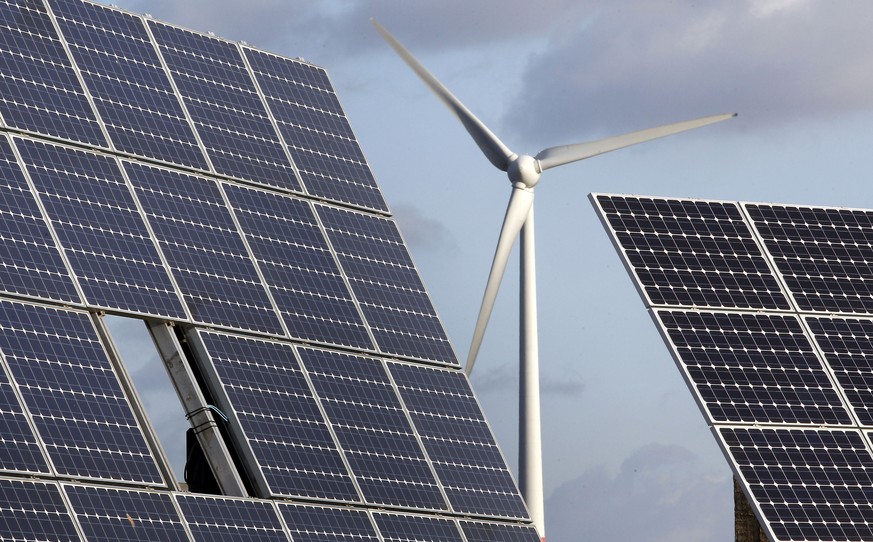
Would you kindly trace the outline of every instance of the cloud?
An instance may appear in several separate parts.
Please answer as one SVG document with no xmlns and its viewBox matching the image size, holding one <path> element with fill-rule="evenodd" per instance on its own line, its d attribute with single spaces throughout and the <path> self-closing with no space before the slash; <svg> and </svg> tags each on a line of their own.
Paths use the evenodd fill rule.
<svg viewBox="0 0 873 542">
<path fill-rule="evenodd" d="M 703 470 L 692 452 L 682 447 L 652 443 L 636 450 L 623 463 L 619 472 L 613 477 L 601 468 L 594 468 L 558 487 L 546 501 L 546 536 L 552 542 L 569 542 L 577 540 L 644 540 L 648 542 L 712 542 L 733 539 L 733 486 L 730 476 L 714 475 Z"/>
<path fill-rule="evenodd" d="M 517 362 L 500 364 L 496 369 L 475 372 L 473 378 L 476 392 L 482 394 L 510 391 L 517 392 L 518 388 L 518 367 Z M 545 400 L 560 397 L 575 397 L 581 395 L 585 390 L 585 384 L 578 375 L 565 372 L 559 375 L 546 372 L 540 374 L 540 382 L 541 398 Z"/>
<path fill-rule="evenodd" d="M 529 137 L 601 136 L 704 115 L 738 111 L 741 117 L 731 126 L 774 125 L 804 119 L 841 115 L 872 108 L 873 96 L 873 35 L 868 31 L 873 21 L 873 4 L 854 2 L 839 5 L 795 0 L 688 2 L 661 0 L 620 0 L 598 10 L 593 22 L 564 35 L 553 35 L 550 46 L 529 61 L 521 88 L 504 121 L 512 129 Z"/>
<path fill-rule="evenodd" d="M 415 251 L 422 251 L 442 253 L 452 253 L 458 250 L 458 244 L 451 232 L 444 224 L 433 218 L 426 216 L 423 211 L 413 205 L 398 205 L 393 207 L 393 213 L 408 245 Z"/>
</svg>

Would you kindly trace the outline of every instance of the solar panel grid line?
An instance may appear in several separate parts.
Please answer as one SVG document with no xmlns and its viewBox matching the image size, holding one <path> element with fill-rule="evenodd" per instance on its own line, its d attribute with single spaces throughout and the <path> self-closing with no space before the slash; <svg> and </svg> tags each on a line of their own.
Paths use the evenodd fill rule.
<svg viewBox="0 0 873 542">
<path fill-rule="evenodd" d="M 389 376 L 383 360 L 358 354 L 295 346 L 298 358 L 316 399 L 328 424 L 365 503 L 386 508 L 408 509 L 445 512 L 450 510 L 443 490 Z"/>
<path fill-rule="evenodd" d="M 15 136 L 13 140 L 16 153 L 49 227 L 55 235 L 61 252 L 88 307 L 167 318 L 185 317 L 184 307 L 146 223 L 142 210 L 136 203 L 133 192 L 115 156 L 101 153 L 89 153 L 67 145 L 51 144 L 34 139 Z"/>
<path fill-rule="evenodd" d="M 719 425 L 711 428 L 743 490 L 760 524 L 770 533 L 774 541 L 787 542 L 816 540 L 843 541 L 858 541 L 873 539 L 873 524 L 868 520 L 873 508 L 869 495 L 869 488 L 873 483 L 873 455 L 869 436 L 858 429 L 767 427 Z"/>
<path fill-rule="evenodd" d="M 799 316 L 782 313 L 708 311 L 693 309 L 650 309 L 650 314 L 692 394 L 710 424 L 722 424 L 852 426 L 858 424 L 833 374 L 823 359 Z"/>
<path fill-rule="evenodd" d="M 287 150 L 279 140 L 269 115 L 242 60 L 242 53 L 237 43 L 149 19 L 147 23 L 160 54 L 192 119 L 206 151 L 216 172 L 232 178 L 288 191 L 302 193 Z"/>
<path fill-rule="evenodd" d="M 198 495 L 187 493 L 174 493 L 173 496 L 180 510 L 183 521 L 191 534 L 194 542 L 238 542 L 248 540 L 256 540 L 266 542 L 292 542 L 277 507 L 276 501 Z"/>
<path fill-rule="evenodd" d="M 85 540 L 78 524 L 74 519 L 69 503 L 59 484 L 55 481 L 0 478 L 0 522 L 5 528 L 2 536 L 8 540 L 27 542 L 77 542 Z"/>
<path fill-rule="evenodd" d="M 765 204 L 742 202 L 742 207 L 784 283 L 798 311 L 850 314 L 863 314 L 873 312 L 873 288 L 867 285 L 873 278 L 870 270 L 873 259 L 873 213 L 868 210 L 849 208 L 828 208 L 812 206 Z"/>
<path fill-rule="evenodd" d="M 315 207 L 318 220 L 333 251 L 374 339 L 374 343 L 382 356 L 459 367 L 459 362 L 434 305 L 417 269 L 402 234 L 393 219 L 317 202 Z M 351 228 L 344 220 L 361 221 L 360 228 Z"/>
<path fill-rule="evenodd" d="M 201 368 L 218 406 L 233 420 L 228 429 L 236 444 L 235 448 L 247 458 L 248 473 L 261 497 L 301 498 L 314 501 L 341 501 L 359 503 L 363 501 L 336 439 L 315 396 L 291 344 L 262 338 L 246 337 L 194 328 L 188 335 L 190 343 L 201 360 L 208 360 Z M 291 434 L 271 433 L 257 424 L 260 420 L 267 425 L 285 423 Z M 296 435 L 295 428 L 323 427 L 323 435 Z M 258 345 L 273 350 L 261 352 L 246 349 L 245 345 Z M 306 481 L 318 486 L 320 478 L 324 480 L 319 493 L 306 486 Z M 299 383 L 301 378 L 306 389 L 301 390 L 290 387 Z M 233 367 L 247 376 L 234 377 Z M 313 420 L 312 406 L 318 411 Z M 278 355 L 280 350 L 285 350 L 285 357 Z M 298 365 L 288 365 L 289 360 Z M 232 351 L 234 345 L 240 350 Z"/>
<path fill-rule="evenodd" d="M 91 318 L 99 338 L 105 349 L 110 363 L 131 406 L 132 411 L 142 429 L 144 437 L 151 450 L 158 468 L 169 489 L 178 490 L 179 486 L 169 461 L 168 456 L 145 408 L 145 404 L 137 389 L 106 324 L 105 317 L 101 314 L 91 312 Z"/>
<path fill-rule="evenodd" d="M 381 542 L 382 540 L 378 533 L 370 511 L 368 510 L 345 507 L 315 506 L 310 505 L 277 503 L 279 514 L 294 542 L 344 542 L 350 540 L 361 542 Z"/>
<path fill-rule="evenodd" d="M 383 542 L 467 542 L 456 519 L 431 515 L 401 514 L 389 512 L 373 511 L 372 516 Z"/>
<path fill-rule="evenodd" d="M 258 269 L 291 338 L 302 342 L 376 352 L 374 339 L 354 298 L 347 280 L 343 276 L 335 254 L 331 250 L 311 203 L 307 200 L 256 188 L 220 183 L 225 199 Z"/>
<path fill-rule="evenodd" d="M 42 1 L 29 3 L 4 0 L 0 4 L 0 54 L 0 115 L 7 127 L 59 139 L 73 141 L 105 149 L 109 148 L 106 138 L 73 68 L 66 50 Z M 27 71 L 21 70 L 22 63 L 29 63 Z"/>
<path fill-rule="evenodd" d="M 326 71 L 299 59 L 289 59 L 243 45 L 243 51 L 255 79 L 259 84 L 267 106 L 276 123 L 277 130 L 289 150 L 301 179 L 305 176 L 311 182 L 305 189 L 311 196 L 383 214 L 390 213 L 352 128 Z M 302 71 L 319 74 L 319 84 L 298 74 L 296 77 L 279 72 L 279 65 L 298 67 Z M 312 100 L 318 103 L 303 103 L 303 99 L 295 99 L 295 90 L 306 89 L 322 99 Z M 292 116 L 294 111 L 307 111 L 306 119 Z M 318 156 L 317 160 L 306 160 L 307 156 Z M 258 68 L 253 64 L 258 59 Z M 268 69 L 267 64 L 276 69 Z"/>
<path fill-rule="evenodd" d="M 53 0 L 47 6 L 68 46 L 73 64 L 77 66 L 97 112 L 104 111 L 101 117 L 113 150 L 119 152 L 199 170 L 209 170 L 203 151 L 196 139 L 192 123 L 183 110 L 175 92 L 164 68 L 161 63 L 142 17 L 117 8 L 86 1 L 75 3 Z M 76 34 L 86 28 L 93 34 L 107 36 L 103 43 L 91 43 Z M 109 17 L 137 22 L 122 28 L 112 29 Z M 100 11 L 104 16 L 102 20 L 97 16 L 88 17 L 76 11 L 82 9 Z M 145 50 L 152 53 L 152 58 L 134 58 L 137 53 L 136 42 L 141 44 L 139 51 Z M 147 80 L 146 72 L 163 79 Z M 166 153 L 173 153 L 176 159 L 168 158 Z M 90 59 L 88 55 L 96 55 L 97 59 Z M 121 47 L 125 40 L 130 46 Z M 138 29 L 142 34 L 133 35 Z"/>
<path fill-rule="evenodd" d="M 712 200 L 677 199 L 646 196 L 622 196 L 592 193 L 589 197 L 624 263 L 646 306 L 686 306 L 731 309 L 792 310 L 793 306 L 765 256 L 760 244 L 736 202 Z"/>
</svg>

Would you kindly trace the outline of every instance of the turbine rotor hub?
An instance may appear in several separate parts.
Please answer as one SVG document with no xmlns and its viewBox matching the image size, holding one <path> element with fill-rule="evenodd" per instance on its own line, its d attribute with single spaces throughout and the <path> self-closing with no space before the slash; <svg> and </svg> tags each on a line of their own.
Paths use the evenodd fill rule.
<svg viewBox="0 0 873 542">
<path fill-rule="evenodd" d="M 520 183 L 526 188 L 531 189 L 538 183 L 542 172 L 537 160 L 531 156 L 527 155 L 523 155 L 515 158 L 510 164 L 507 171 L 510 180 L 514 185 Z"/>
</svg>

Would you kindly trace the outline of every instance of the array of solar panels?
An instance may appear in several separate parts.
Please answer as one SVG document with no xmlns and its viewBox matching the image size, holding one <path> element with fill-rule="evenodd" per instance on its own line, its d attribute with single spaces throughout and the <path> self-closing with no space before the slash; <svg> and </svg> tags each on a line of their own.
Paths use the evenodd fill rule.
<svg viewBox="0 0 873 542">
<path fill-rule="evenodd" d="M 323 68 L 82 0 L 0 0 L 0 531 L 0 537 L 21 540 L 467 540 L 539 540 L 520 496 Z M 227 434 L 254 495 L 244 500 L 179 492 L 111 343 L 107 341 L 102 312 L 177 322 L 212 399 L 228 417 Z"/>
<path fill-rule="evenodd" d="M 849 541 L 873 539 L 873 211 L 864 210 L 613 195 L 592 195 L 592 200 L 686 380 L 772 541 Z"/>
</svg>

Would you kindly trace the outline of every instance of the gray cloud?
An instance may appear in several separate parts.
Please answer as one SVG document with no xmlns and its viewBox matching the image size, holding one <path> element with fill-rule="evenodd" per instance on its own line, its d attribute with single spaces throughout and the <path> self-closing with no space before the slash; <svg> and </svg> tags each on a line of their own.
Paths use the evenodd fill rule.
<svg viewBox="0 0 873 542">
<path fill-rule="evenodd" d="M 799 0 L 676 2 L 665 0 L 625 0 L 611 3 L 598 11 L 594 20 L 565 35 L 554 35 L 549 48 L 529 61 L 522 88 L 505 122 L 517 132 L 530 136 L 597 136 L 705 115 L 739 110 L 741 118 L 732 122 L 733 130 L 740 126 L 783 123 L 795 120 L 844 114 L 873 107 L 873 35 L 868 31 L 873 21 L 873 4 L 858 2 L 836 4 Z"/>
<path fill-rule="evenodd" d="M 652 443 L 637 450 L 624 461 L 619 472 L 614 477 L 601 469 L 592 469 L 558 487 L 545 503 L 547 538 L 553 542 L 569 542 L 579 540 L 644 540 L 648 542 L 712 542 L 732 539 L 732 500 L 733 490 L 731 477 L 704 472 L 691 452 L 685 448 Z"/>
<path fill-rule="evenodd" d="M 441 253 L 452 253 L 458 249 L 458 243 L 448 228 L 438 220 L 425 215 L 422 210 L 412 205 L 394 205 L 393 212 L 396 219 L 407 243 L 414 250 Z"/>
<path fill-rule="evenodd" d="M 518 363 L 514 361 L 502 364 L 495 369 L 491 369 L 487 371 L 476 372 L 473 377 L 475 381 L 474 385 L 477 392 L 483 394 L 510 391 L 516 392 L 518 388 Z M 578 375 L 565 373 L 559 375 L 546 372 L 540 374 L 540 387 L 542 400 L 560 397 L 575 397 L 581 395 L 585 390 L 585 384 Z"/>
</svg>

